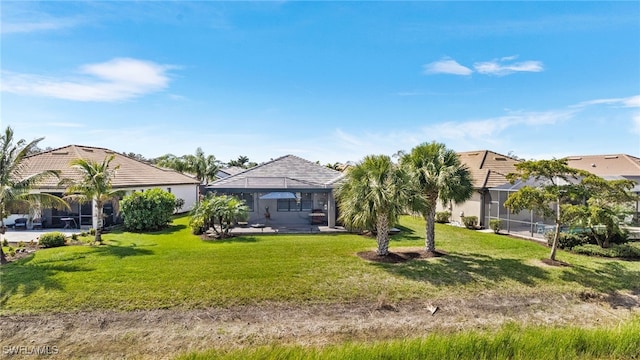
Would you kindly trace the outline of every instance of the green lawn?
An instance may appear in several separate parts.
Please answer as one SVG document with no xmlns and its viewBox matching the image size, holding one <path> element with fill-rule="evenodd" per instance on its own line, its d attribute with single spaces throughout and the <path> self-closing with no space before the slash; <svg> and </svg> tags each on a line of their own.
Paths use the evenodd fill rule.
<svg viewBox="0 0 640 360">
<path fill-rule="evenodd" d="M 573 327 L 553 328 L 538 326 L 523 327 L 516 324 L 507 324 L 497 331 L 465 331 L 453 334 L 434 334 L 421 338 L 361 343 L 343 343 L 321 347 L 312 347 L 277 345 L 258 347 L 236 350 L 213 350 L 179 356 L 179 360 L 220 359 L 310 359 L 433 359 L 530 359 L 534 360 L 579 359 L 637 359 L 640 343 L 640 318 L 612 328 L 585 329 Z"/>
<path fill-rule="evenodd" d="M 640 262 L 618 261 L 574 255 L 560 251 L 557 258 L 570 263 L 573 267 L 555 268 L 540 265 L 539 259 L 548 257 L 549 250 L 537 243 L 441 225 L 436 227 L 436 247 L 450 254 L 445 257 L 427 260 L 416 260 L 401 264 L 375 264 L 359 259 L 355 253 L 375 247 L 375 239 L 354 235 L 267 235 L 238 237 L 223 241 L 203 241 L 191 234 L 186 225 L 188 219 L 184 217 L 175 220 L 170 229 L 153 234 L 111 233 L 104 235 L 105 246 L 77 246 L 40 250 L 33 256 L 0 268 L 2 313 L 34 313 L 102 309 L 124 310 L 170 308 L 195 308 L 268 302 L 323 303 L 332 302 L 373 301 L 382 295 L 391 300 L 444 297 L 457 294 L 469 296 L 487 291 L 524 294 L 551 291 L 582 291 L 613 292 L 627 290 L 640 291 Z M 404 216 L 401 223 L 402 233 L 391 240 L 391 251 L 406 247 L 422 247 L 424 243 L 424 224 L 422 220 Z"/>
</svg>

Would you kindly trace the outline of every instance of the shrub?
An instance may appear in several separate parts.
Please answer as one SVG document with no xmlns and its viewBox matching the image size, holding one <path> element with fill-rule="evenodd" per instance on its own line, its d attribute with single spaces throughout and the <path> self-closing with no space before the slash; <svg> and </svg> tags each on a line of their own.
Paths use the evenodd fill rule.
<svg viewBox="0 0 640 360">
<path fill-rule="evenodd" d="M 589 244 L 589 237 L 584 233 L 570 233 L 560 232 L 558 242 L 558 247 L 561 249 L 571 249 L 575 247 L 580 245 Z M 552 246 L 555 233 L 554 231 L 551 231 L 544 234 L 545 238 L 547 241 L 548 246 Z"/>
<path fill-rule="evenodd" d="M 603 248 L 598 245 L 590 244 L 583 244 L 585 245 L 580 245 L 573 248 L 572 251 L 576 253 L 585 255 L 594 256 L 611 257 L 633 259 L 640 259 L 640 246 L 634 246 L 631 244 L 614 245 L 608 248 Z"/>
<path fill-rule="evenodd" d="M 9 245 L 9 243 L 7 239 L 5 239 L 7 238 L 3 239 L 2 244 L 2 246 L 8 247 Z"/>
<path fill-rule="evenodd" d="M 585 233 L 570 233 L 560 232 L 558 242 L 558 247 L 561 249 L 571 249 L 575 247 L 580 245 L 589 244 L 589 236 Z M 554 230 L 549 232 L 545 233 L 545 238 L 547 241 L 548 246 L 552 246 L 555 234 Z"/>
<path fill-rule="evenodd" d="M 438 223 L 448 223 L 450 220 L 451 212 L 446 211 L 442 211 L 440 212 L 436 212 L 435 217 L 435 221 Z"/>
<path fill-rule="evenodd" d="M 463 216 L 462 219 L 462 221 L 465 227 L 469 229 L 475 229 L 477 224 L 478 220 L 477 216 Z"/>
<path fill-rule="evenodd" d="M 46 233 L 40 236 L 39 241 L 40 246 L 44 248 L 50 248 L 64 246 L 65 244 L 65 235 L 59 232 L 52 232 L 50 233 Z"/>
<path fill-rule="evenodd" d="M 176 199 L 174 195 L 159 188 L 155 188 L 142 192 L 135 192 L 125 197 L 121 202 L 121 213 L 124 220 L 124 225 L 127 230 L 132 231 L 151 231 L 160 229 L 167 226 L 170 222 L 176 205 Z"/>
<path fill-rule="evenodd" d="M 502 225 L 502 221 L 499 219 L 491 219 L 490 222 L 490 227 L 496 234 L 500 232 L 499 231 L 503 229 Z"/>
<path fill-rule="evenodd" d="M 94 228 L 90 228 L 88 232 L 90 234 L 88 235 L 95 236 L 96 230 Z"/>
<path fill-rule="evenodd" d="M 16 251 L 15 250 L 13 247 L 9 246 L 8 249 L 8 251 L 7 251 L 10 256 L 15 256 Z"/>
</svg>

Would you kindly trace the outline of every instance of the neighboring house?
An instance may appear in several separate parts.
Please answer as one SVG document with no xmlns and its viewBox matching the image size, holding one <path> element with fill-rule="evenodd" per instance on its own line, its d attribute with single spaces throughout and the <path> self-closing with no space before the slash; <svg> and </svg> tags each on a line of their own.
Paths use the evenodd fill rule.
<svg viewBox="0 0 640 360">
<path fill-rule="evenodd" d="M 245 201 L 250 210 L 248 222 L 252 224 L 265 224 L 278 226 L 312 224 L 335 226 L 337 217 L 337 209 L 333 190 L 339 180 L 343 178 L 343 174 L 327 167 L 292 155 L 287 155 L 218 180 L 206 187 L 208 191 L 220 194 L 234 195 Z"/>
<path fill-rule="evenodd" d="M 513 184 L 506 183 L 492 188 L 489 195 L 492 200 L 485 212 L 488 218 L 502 220 L 503 226 L 507 232 L 528 232 L 532 236 L 542 236 L 546 232 L 553 230 L 554 219 L 546 219 L 530 211 L 526 210 L 513 214 L 503 206 L 510 194 L 525 186 L 540 186 L 539 182 L 529 180 L 527 181 L 518 181 Z M 566 158 L 569 167 L 587 171 L 608 180 L 617 179 L 626 179 L 635 181 L 636 185 L 631 191 L 640 195 L 640 158 L 622 154 L 615 155 L 599 155 L 571 156 Z M 636 222 L 640 211 L 640 202 L 635 202 L 635 216 Z"/>
<path fill-rule="evenodd" d="M 625 154 L 610 154 L 606 155 L 593 155 L 571 156 L 566 158 L 567 162 L 570 167 L 588 171 L 603 178 L 608 180 L 619 179 L 625 179 L 635 181 L 636 185 L 631 191 L 637 195 L 640 195 L 640 158 Z M 635 214 L 634 219 L 637 221 L 640 215 L 640 201 L 635 203 Z"/>
<path fill-rule="evenodd" d="M 216 180 L 228 177 L 232 175 L 234 175 L 246 170 L 246 169 L 239 167 L 235 166 L 231 166 L 231 167 L 220 168 L 216 174 Z"/>
<path fill-rule="evenodd" d="M 487 150 L 482 150 L 478 151 L 460 152 L 458 154 L 462 163 L 467 167 L 472 177 L 474 190 L 472 197 L 464 203 L 458 204 L 453 203 L 447 204 L 443 207 L 440 202 L 437 211 L 451 211 L 451 221 L 456 221 L 462 223 L 461 216 L 477 216 L 480 226 L 488 227 L 488 212 L 487 212 L 492 201 L 489 191 L 493 187 L 501 185 L 507 182 L 506 175 L 515 171 L 515 164 L 519 162 L 517 159 Z"/>
<path fill-rule="evenodd" d="M 60 178 L 50 177 L 44 182 L 37 185 L 32 191 L 37 192 L 51 193 L 62 197 L 66 187 L 59 185 L 60 179 L 65 179 L 78 180 L 82 177 L 79 171 L 70 166 L 71 161 L 78 158 L 101 162 L 108 156 L 115 155 L 114 159 L 110 164 L 111 169 L 119 166 L 111 187 L 129 192 L 159 188 L 170 192 L 185 201 L 182 211 L 189 211 L 197 201 L 199 180 L 169 169 L 162 169 L 128 157 L 108 149 L 77 145 L 71 145 L 64 147 L 36 154 L 25 158 L 23 162 L 24 166 L 22 173 L 24 177 L 47 170 L 57 170 L 61 172 Z M 72 224 L 95 227 L 97 223 L 93 216 L 93 207 L 92 203 L 84 204 L 71 203 L 71 211 L 52 209 L 41 209 L 40 217 L 46 220 L 46 226 L 53 227 L 63 226 L 73 219 Z M 105 224 L 108 225 L 116 219 L 118 211 L 118 203 L 114 202 L 105 205 Z"/>
</svg>

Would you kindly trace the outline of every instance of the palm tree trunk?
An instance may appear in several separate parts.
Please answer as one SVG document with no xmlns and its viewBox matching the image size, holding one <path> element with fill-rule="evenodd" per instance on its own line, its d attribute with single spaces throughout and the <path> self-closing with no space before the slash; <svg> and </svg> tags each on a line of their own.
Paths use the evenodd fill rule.
<svg viewBox="0 0 640 360">
<path fill-rule="evenodd" d="M 2 246 L 0 243 L 0 264 L 6 264 L 8 262 L 6 258 L 6 256 L 2 248 Z"/>
<path fill-rule="evenodd" d="M 389 223 L 387 214 L 382 212 L 378 214 L 376 228 L 377 226 L 377 233 L 376 238 L 378 246 L 377 253 L 378 256 L 387 256 L 389 253 Z"/>
<path fill-rule="evenodd" d="M 435 201 L 430 201 L 429 209 L 425 213 L 424 215 L 426 223 L 426 231 L 425 250 L 428 252 L 435 252 L 435 221 L 436 205 Z"/>
<path fill-rule="evenodd" d="M 102 239 L 101 234 L 102 236 L 103 215 L 103 204 L 100 202 L 96 202 L 97 221 L 96 222 L 95 240 L 98 244 L 102 244 Z"/>
</svg>

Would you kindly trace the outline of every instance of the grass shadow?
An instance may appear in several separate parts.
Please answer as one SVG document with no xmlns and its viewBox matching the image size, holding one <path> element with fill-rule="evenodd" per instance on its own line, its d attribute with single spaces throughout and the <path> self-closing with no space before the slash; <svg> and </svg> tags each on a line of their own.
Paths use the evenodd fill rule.
<svg viewBox="0 0 640 360">
<path fill-rule="evenodd" d="M 442 285 L 449 286 L 462 285 L 475 282 L 485 282 L 494 283 L 507 280 L 512 280 L 530 286 L 535 286 L 538 281 L 549 279 L 549 272 L 539 267 L 525 264 L 520 260 L 508 258 L 495 258 L 479 254 L 468 254 L 450 253 L 437 261 L 429 260 L 413 260 L 397 264 L 375 263 L 374 265 L 384 269 L 389 272 L 416 281 L 427 282 L 434 285 Z"/>
<path fill-rule="evenodd" d="M 102 245 L 95 248 L 95 253 L 99 255 L 113 256 L 117 257 L 121 259 L 126 257 L 135 256 L 139 256 L 152 255 L 154 252 L 151 250 L 143 248 L 156 245 L 146 245 L 140 246 L 134 243 L 127 246 L 122 246 L 120 241 L 116 240 L 110 240 L 108 244 Z"/>
<path fill-rule="evenodd" d="M 626 269 L 620 262 L 614 261 L 599 264 L 596 269 L 575 265 L 564 270 L 560 277 L 564 281 L 574 282 L 599 292 L 610 295 L 605 300 L 610 302 L 611 307 L 623 306 L 628 307 L 636 307 L 640 306 L 640 301 L 637 301 L 625 304 L 625 301 L 619 301 L 625 297 L 620 294 L 621 291 L 629 291 L 633 294 L 640 294 L 640 271 Z"/>
<path fill-rule="evenodd" d="M 203 242 L 209 244 L 235 243 L 255 243 L 259 241 L 257 237 L 253 236 L 230 236 L 232 237 L 228 237 L 221 239 L 202 239 Z"/>
<path fill-rule="evenodd" d="M 46 263 L 32 263 L 34 255 L 30 256 L 2 266 L 0 269 L 0 276 L 2 279 L 0 286 L 0 307 L 3 307 L 12 296 L 19 296 L 26 297 L 40 289 L 49 290 L 64 290 L 63 284 L 54 278 L 57 273 L 80 272 L 87 272 L 95 270 L 93 269 L 74 265 Z"/>
<path fill-rule="evenodd" d="M 401 230 L 400 233 L 393 235 L 390 237 L 390 241 L 403 241 L 401 240 L 417 241 L 424 240 L 424 237 L 418 234 L 417 234 L 415 230 L 401 225 L 396 224 L 394 227 L 400 230 Z"/>
</svg>

